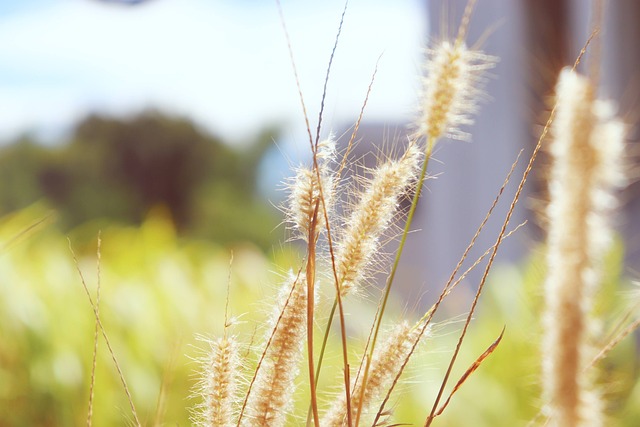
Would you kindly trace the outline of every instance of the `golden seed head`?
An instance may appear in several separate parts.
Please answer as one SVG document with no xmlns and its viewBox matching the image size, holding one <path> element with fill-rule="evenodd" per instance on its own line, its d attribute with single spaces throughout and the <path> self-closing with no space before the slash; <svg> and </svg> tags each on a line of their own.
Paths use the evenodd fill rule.
<svg viewBox="0 0 640 427">
<path fill-rule="evenodd" d="M 345 296 L 357 289 L 367 275 L 367 271 L 371 264 L 380 246 L 380 238 L 389 226 L 397 211 L 399 199 L 406 193 L 416 178 L 422 156 L 420 150 L 413 144 L 399 160 L 390 160 L 376 169 L 354 208 L 347 222 L 342 238 L 337 244 L 336 263 L 342 296 Z"/>
<path fill-rule="evenodd" d="M 320 176 L 320 183 L 318 179 L 318 173 L 311 167 L 301 166 L 295 170 L 295 176 L 288 185 L 289 190 L 288 205 L 286 212 L 287 219 L 295 233 L 295 237 L 308 242 L 310 226 L 317 203 L 319 209 L 317 219 L 316 234 L 320 233 L 325 225 L 322 200 L 324 201 L 324 207 L 329 214 L 333 208 L 335 191 L 334 174 L 332 164 L 336 155 L 336 145 L 332 137 L 319 143 L 316 157 Z"/>
<path fill-rule="evenodd" d="M 549 220 L 547 264 L 548 272 L 545 285 L 546 311 L 544 318 L 545 334 L 543 345 L 544 390 L 548 406 L 546 410 L 552 426 L 603 426 L 602 403 L 591 377 L 586 374 L 587 363 L 594 355 L 589 343 L 596 321 L 591 314 L 592 298 L 600 279 L 601 259 L 612 234 L 606 220 L 606 212 L 614 203 L 613 187 L 622 183 L 621 160 L 625 126 L 613 117 L 611 104 L 593 99 L 596 91 L 588 79 L 567 68 L 561 72 L 556 90 L 557 102 L 556 116 L 552 129 L 553 139 L 550 150 L 553 161 L 549 182 L 550 202 L 546 212 Z"/>
<path fill-rule="evenodd" d="M 430 140 L 435 141 L 443 136 L 465 140 L 470 136 L 460 128 L 473 124 L 473 116 L 477 110 L 478 104 L 482 96 L 485 79 L 484 75 L 485 71 L 495 66 L 498 58 L 487 55 L 480 51 L 469 50 L 463 43 L 451 43 L 446 41 L 439 44 L 436 48 L 428 50 L 426 63 L 420 114 L 417 125 L 417 135 L 425 137 Z"/>
<path fill-rule="evenodd" d="M 289 282 L 293 285 L 284 287 L 281 295 L 279 307 L 274 313 L 271 323 L 275 329 L 271 338 L 271 342 L 257 376 L 254 389 L 247 404 L 247 413 L 243 420 L 243 426 L 277 427 L 285 425 L 287 414 L 292 405 L 292 399 L 295 389 L 295 379 L 299 371 L 299 363 L 303 355 L 303 346 L 306 329 L 307 288 L 305 279 L 301 276 L 291 275 Z"/>
<path fill-rule="evenodd" d="M 403 322 L 390 331 L 386 340 L 376 347 L 371 363 L 368 379 L 364 389 L 362 389 L 362 378 L 359 377 L 353 389 L 351 405 L 354 417 L 357 406 L 362 405 L 362 410 L 365 415 L 374 405 L 379 404 L 378 400 L 389 387 L 398 373 L 405 360 L 409 355 L 420 334 L 420 329 L 411 327 L 407 322 Z M 346 414 L 347 410 L 344 394 L 340 393 L 322 420 L 321 425 L 329 427 L 342 427 L 346 425 Z M 362 402 L 359 400 L 362 395 Z"/>
<path fill-rule="evenodd" d="M 202 360 L 203 367 L 200 381 L 197 387 L 196 395 L 202 397 L 203 401 L 195 407 L 193 420 L 195 425 L 200 426 L 231 427 L 234 423 L 234 418 L 236 414 L 237 392 L 240 375 L 240 361 L 238 343 L 234 337 L 227 336 L 208 342 L 210 347 L 207 357 Z"/>
</svg>

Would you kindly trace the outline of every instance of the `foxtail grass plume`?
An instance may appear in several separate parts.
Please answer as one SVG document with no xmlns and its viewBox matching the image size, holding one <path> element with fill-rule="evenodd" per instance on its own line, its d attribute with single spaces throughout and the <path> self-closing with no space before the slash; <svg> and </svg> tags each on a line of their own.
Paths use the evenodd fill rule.
<svg viewBox="0 0 640 427">
<path fill-rule="evenodd" d="M 297 168 L 295 176 L 288 184 L 289 190 L 288 205 L 286 212 L 288 220 L 295 233 L 295 237 L 308 242 L 310 225 L 317 203 L 319 207 L 318 221 L 316 228 L 316 234 L 320 233 L 325 225 L 322 214 L 323 208 L 320 198 L 320 186 L 318 182 L 318 173 L 311 167 L 302 166 Z M 335 189 L 334 184 L 334 172 L 331 167 L 336 155 L 336 144 L 332 137 L 319 143 L 316 157 L 319 170 L 320 181 L 325 208 L 329 214 L 333 206 Z"/>
<path fill-rule="evenodd" d="M 546 311 L 544 318 L 545 334 L 543 348 L 544 389 L 548 414 L 552 427 L 604 426 L 601 400 L 586 370 L 587 364 L 594 355 L 589 343 L 595 320 L 591 314 L 592 297 L 600 279 L 601 261 L 611 234 L 605 214 L 614 204 L 615 199 L 612 193 L 614 186 L 621 183 L 621 154 L 623 150 L 624 125 L 613 117 L 611 104 L 594 100 L 594 88 L 588 79 L 569 69 L 564 69 L 560 75 L 556 90 L 557 114 L 552 128 L 553 140 L 550 150 L 553 160 L 550 178 L 550 201 L 547 212 L 549 222 L 548 239 L 548 274 L 545 285 Z"/>
<path fill-rule="evenodd" d="M 198 386 L 197 395 L 202 396 L 205 400 L 196 407 L 193 419 L 194 425 L 201 427 L 230 427 L 235 425 L 235 420 L 237 415 L 236 406 L 238 398 L 237 393 L 241 363 L 240 362 L 238 344 L 234 337 L 226 336 L 210 342 L 210 351 L 208 356 L 203 362 L 203 374 Z"/>
<path fill-rule="evenodd" d="M 446 41 L 439 44 L 434 48 L 427 50 L 427 60 L 425 66 L 425 76 L 423 80 L 423 91 L 421 99 L 421 107 L 417 125 L 417 136 L 422 136 L 433 142 L 444 136 L 464 140 L 468 139 L 469 135 L 463 131 L 462 127 L 473 123 L 473 115 L 477 111 L 478 103 L 482 96 L 485 82 L 484 72 L 496 66 L 497 58 L 469 48 L 461 41 L 451 42 Z"/>
<path fill-rule="evenodd" d="M 287 414 L 292 406 L 292 398 L 295 388 L 295 379 L 299 371 L 299 363 L 302 357 L 306 333 L 307 297 L 307 288 L 305 279 L 300 275 L 296 277 L 292 275 L 290 280 L 291 286 L 283 286 L 279 308 L 273 315 L 272 323 L 275 328 L 271 342 L 257 375 L 254 388 L 247 403 L 247 413 L 243 419 L 243 425 L 249 427 L 276 427 L 285 425 Z"/>
<path fill-rule="evenodd" d="M 357 289 L 366 277 L 368 269 L 379 249 L 381 236 L 390 224 L 397 211 L 399 199 L 405 194 L 416 180 L 422 155 L 420 150 L 413 143 L 399 160 L 390 160 L 374 170 L 372 176 L 353 209 L 344 229 L 341 240 L 337 243 L 336 260 L 337 273 L 340 285 L 341 296 L 345 296 Z"/>
<path fill-rule="evenodd" d="M 376 400 L 387 390 L 412 349 L 416 340 L 420 338 L 420 328 L 413 328 L 406 321 L 396 326 L 390 333 L 386 341 L 377 346 L 373 356 L 365 388 L 362 390 L 362 377 L 358 378 L 356 383 L 352 390 L 351 408 L 353 413 L 351 418 L 355 419 L 357 409 L 362 402 L 362 414 L 366 416 L 374 404 L 380 404 Z M 346 425 L 347 419 L 347 408 L 344 394 L 340 393 L 337 397 L 321 422 L 322 427 L 342 427 Z"/>
</svg>

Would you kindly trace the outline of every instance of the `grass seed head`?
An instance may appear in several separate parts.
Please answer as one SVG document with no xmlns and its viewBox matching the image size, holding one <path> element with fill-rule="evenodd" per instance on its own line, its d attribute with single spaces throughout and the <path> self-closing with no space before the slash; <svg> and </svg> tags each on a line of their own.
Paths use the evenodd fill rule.
<svg viewBox="0 0 640 427">
<path fill-rule="evenodd" d="M 545 336 L 543 346 L 544 389 L 548 406 L 546 410 L 552 426 L 603 426 L 602 402 L 591 378 L 586 373 L 586 366 L 595 354 L 589 344 L 596 322 L 591 313 L 592 298 L 600 280 L 601 272 L 600 262 L 611 237 L 611 229 L 607 224 L 605 211 L 614 204 L 613 187 L 621 182 L 621 159 L 624 131 L 624 126 L 614 118 L 610 104 L 594 99 L 595 89 L 587 78 L 568 68 L 561 72 L 556 90 L 557 102 L 556 119 L 552 127 L 553 137 L 551 152 L 553 162 L 550 178 L 550 201 L 547 211 L 549 221 L 546 290 Z"/>
<path fill-rule="evenodd" d="M 288 184 L 289 189 L 288 206 L 285 211 L 288 220 L 297 238 L 308 241 L 310 224 L 315 210 L 316 203 L 320 198 L 321 189 L 325 207 L 330 214 L 334 203 L 335 186 L 332 165 L 336 157 L 336 145 L 334 139 L 330 138 L 319 143 L 316 157 L 319 171 L 315 171 L 313 167 L 301 166 L 295 170 L 295 176 Z M 317 222 L 316 232 L 320 233 L 325 225 L 322 214 L 323 208 L 321 203 L 318 217 L 322 219 Z M 320 177 L 320 186 L 318 180 L 318 173 Z"/>
<path fill-rule="evenodd" d="M 364 390 L 362 390 L 362 378 L 360 377 L 353 388 L 351 406 L 355 420 L 355 412 L 361 403 L 363 415 L 367 415 L 369 410 L 377 403 L 376 399 L 380 398 L 391 384 L 404 361 L 412 350 L 414 344 L 419 336 L 420 330 L 411 326 L 406 321 L 395 327 L 388 335 L 386 340 L 376 347 L 372 360 L 368 378 Z M 346 403 L 344 394 L 340 393 L 322 420 L 321 425 L 329 427 L 342 427 L 346 425 Z M 362 402 L 359 401 L 362 395 Z"/>
<path fill-rule="evenodd" d="M 195 408 L 193 420 L 196 426 L 221 427 L 230 427 L 235 425 L 236 407 L 238 397 L 237 391 L 241 367 L 238 344 L 234 337 L 227 336 L 208 342 L 210 347 L 208 356 L 202 360 L 202 376 L 198 385 L 197 395 L 203 397 L 203 402 Z"/>
<path fill-rule="evenodd" d="M 336 263 L 341 292 L 343 297 L 356 290 L 367 276 L 367 272 L 380 247 L 380 238 L 389 225 L 397 212 L 398 202 L 402 196 L 406 194 L 412 183 L 416 180 L 422 156 L 420 151 L 413 143 L 399 160 L 389 160 L 374 170 L 373 175 L 356 203 L 346 224 L 342 238 L 337 245 Z"/>
<path fill-rule="evenodd" d="M 478 103 L 482 96 L 485 82 L 485 71 L 494 67 L 498 58 L 470 49 L 463 43 L 453 43 L 446 41 L 439 44 L 434 48 L 427 50 L 427 56 L 420 113 L 417 125 L 417 135 L 435 141 L 441 137 L 446 136 L 456 139 L 467 140 L 470 136 L 463 131 L 461 127 L 473 124 L 473 116 L 477 111 Z"/>
<path fill-rule="evenodd" d="M 254 389 L 247 404 L 247 413 L 243 419 L 243 426 L 275 427 L 285 425 L 287 414 L 293 404 L 292 399 L 295 388 L 295 379 L 299 371 L 299 364 L 303 354 L 303 343 L 305 342 L 306 328 L 307 286 L 303 276 L 291 275 L 289 282 L 293 286 L 285 286 L 281 295 L 281 302 L 278 309 L 274 314 L 272 322 L 275 328 L 270 344 L 256 378 Z"/>
</svg>

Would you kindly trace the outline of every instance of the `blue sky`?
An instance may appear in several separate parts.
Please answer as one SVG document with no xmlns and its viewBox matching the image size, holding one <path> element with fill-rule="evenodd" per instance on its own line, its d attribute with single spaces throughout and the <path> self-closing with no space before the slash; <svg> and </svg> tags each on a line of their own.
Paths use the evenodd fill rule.
<svg viewBox="0 0 640 427">
<path fill-rule="evenodd" d="M 243 139 L 271 123 L 285 124 L 296 134 L 303 122 L 285 42 L 274 1 L 154 0 L 136 7 L 117 6 L 96 0 L 16 0 L 0 2 L 0 139 L 11 138 L 26 131 L 49 137 L 58 135 L 84 114 L 93 110 L 122 115 L 152 107 L 190 116 L 203 126 L 230 139 Z M 327 121 L 339 128 L 357 115 L 378 56 L 384 52 L 367 117 L 373 120 L 409 120 L 414 108 L 420 60 L 427 30 L 425 9 L 418 0 L 351 0 L 342 37 L 335 60 L 327 106 Z M 321 92 L 324 73 L 343 5 L 342 1 L 283 0 L 282 4 L 292 40 L 304 94 L 311 114 L 315 117 Z"/>
</svg>

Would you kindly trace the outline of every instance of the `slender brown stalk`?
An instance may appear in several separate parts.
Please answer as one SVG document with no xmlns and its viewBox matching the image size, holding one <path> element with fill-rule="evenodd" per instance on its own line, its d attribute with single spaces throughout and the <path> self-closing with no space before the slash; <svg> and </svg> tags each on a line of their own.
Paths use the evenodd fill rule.
<svg viewBox="0 0 640 427">
<path fill-rule="evenodd" d="M 86 295 L 93 310 L 94 315 L 106 344 L 117 371 L 121 383 L 125 392 L 134 420 L 136 426 L 141 427 L 142 425 L 139 420 L 130 390 L 126 382 L 124 375 L 118 362 L 105 329 L 102 324 L 97 307 L 92 298 L 87 286 L 82 272 L 80 269 L 78 260 L 69 240 L 68 241 L 70 250 L 78 273 Z"/>
<path fill-rule="evenodd" d="M 349 390 L 350 378 L 350 369 L 348 359 L 348 353 L 346 327 L 344 311 L 337 272 L 335 253 L 329 216 L 325 203 L 323 201 L 322 208 L 327 235 L 327 239 L 332 266 L 332 270 L 334 278 L 334 282 L 336 289 L 336 300 L 338 308 L 341 337 L 343 364 L 343 374 L 347 406 L 351 407 L 351 398 Z M 319 371 L 326 344 L 326 339 L 329 332 L 330 323 L 329 321 L 323 342 L 320 358 L 318 365 L 318 371 Z M 319 183 L 320 200 L 324 200 L 324 195 L 322 183 Z M 314 162 L 317 175 L 318 174 L 317 163 L 317 158 L 314 154 Z M 317 378 L 312 385 L 313 389 L 315 393 L 317 386 Z M 351 418 L 349 415 L 348 423 L 348 427 L 352 427 Z M 334 307 L 331 313 L 331 319 L 335 310 L 335 302 Z"/>
<path fill-rule="evenodd" d="M 336 296 L 329 314 L 318 358 L 315 377 L 315 387 L 317 388 L 330 331 L 332 325 L 336 310 L 341 302 L 340 288 L 337 275 L 332 237 L 330 231 L 328 233 L 328 240 L 333 273 L 336 290 Z M 368 87 L 363 104 L 346 149 L 339 167 L 335 175 L 337 183 L 342 172 L 345 167 L 356 136 L 374 83 L 378 68 L 379 57 Z M 343 338 L 343 353 L 344 359 L 346 362 L 346 335 L 344 331 L 344 327 L 340 326 Z M 307 426 L 310 426 L 310 421 L 312 409 L 310 405 L 308 412 L 307 419 Z M 329 218 L 325 211 L 324 214 L 327 230 L 330 230 L 329 222 Z M 348 390 L 348 384 L 351 382 L 345 374 L 345 390 Z M 341 313 L 341 325 L 344 325 L 344 315 Z M 347 371 L 348 361 L 345 364 L 345 372 Z M 350 406 L 350 399 L 348 395 L 348 400 L 347 402 Z"/>
<path fill-rule="evenodd" d="M 376 76 L 377 75 L 379 62 L 382 56 L 380 55 L 377 61 L 367 89 L 367 91 L 357 119 L 355 123 L 354 128 L 352 132 L 346 148 L 339 168 L 337 172 L 337 177 L 340 177 L 342 172 L 346 166 L 349 159 L 349 155 L 353 147 L 356 136 L 360 126 L 361 121 L 364 115 L 364 111 L 367 105 Z"/>
<path fill-rule="evenodd" d="M 338 29 L 335 39 L 333 48 L 329 58 L 329 63 L 326 71 L 319 113 L 318 120 L 315 143 L 315 151 L 317 150 L 317 146 L 320 139 L 321 126 L 322 122 L 325 102 L 327 90 L 330 74 L 331 68 L 335 54 L 338 44 L 343 25 L 346 12 L 347 11 L 348 1 L 345 2 Z"/>
<path fill-rule="evenodd" d="M 292 67 L 301 106 L 312 152 L 314 147 L 313 138 L 306 108 L 300 82 L 291 42 L 287 28 L 280 0 L 276 0 L 281 26 L 285 35 L 287 46 Z"/>
<path fill-rule="evenodd" d="M 455 393 L 459 390 L 466 380 L 477 370 L 487 357 L 491 355 L 497 348 L 501 341 L 504 334 L 505 328 L 504 326 L 498 338 L 474 361 L 474 362 L 465 372 L 453 388 L 448 397 L 441 407 L 438 410 L 434 416 L 438 416 L 442 414 L 450 402 Z"/>
<path fill-rule="evenodd" d="M 324 202 L 322 205 L 326 229 L 333 274 L 336 291 L 336 299 L 338 307 L 342 349 L 343 367 L 344 389 L 347 408 L 351 409 L 351 396 L 349 387 L 350 383 L 350 369 L 348 359 L 348 353 L 346 327 L 342 298 L 340 294 L 340 282 L 337 274 L 336 261 L 331 228 L 328 213 Z M 319 183 L 320 199 L 323 200 L 323 193 L 322 184 Z M 348 427 L 352 427 L 351 414 L 349 410 L 348 421 Z M 316 156 L 314 156 L 314 163 L 316 166 L 316 173 L 318 173 Z M 316 388 L 317 384 L 314 384 L 314 389 Z M 325 346 L 323 343 L 323 351 Z M 328 334 L 328 328 L 326 333 Z"/>
<path fill-rule="evenodd" d="M 318 212 L 320 200 L 317 200 L 309 229 L 308 246 L 308 254 L 306 274 L 307 290 L 307 342 L 308 364 L 311 404 L 315 426 L 319 426 L 319 420 L 317 399 L 314 375 L 314 353 L 313 342 L 315 295 L 315 283 L 316 237 L 316 225 L 318 222 Z"/>
<path fill-rule="evenodd" d="M 6 251 L 13 245 L 33 231 L 42 226 L 51 223 L 55 218 L 55 213 L 49 212 L 41 218 L 28 226 L 1 244 L 0 249 L 0 253 Z"/>
<path fill-rule="evenodd" d="M 90 381 L 89 401 L 88 405 L 87 424 L 88 427 L 92 426 L 93 407 L 94 395 L 95 379 L 97 363 L 97 352 L 98 348 L 99 326 L 97 320 L 95 323 L 94 338 L 92 361 L 92 365 Z M 99 314 L 101 282 L 101 231 L 98 235 L 97 252 L 96 250 L 97 262 L 96 268 L 97 270 L 96 304 L 96 309 Z"/>
<path fill-rule="evenodd" d="M 320 197 L 322 201 L 322 208 L 332 264 L 337 292 L 338 294 L 336 298 L 338 303 L 342 345 L 345 395 L 348 408 L 351 404 L 351 399 L 349 391 L 350 377 L 350 372 L 348 356 L 346 330 L 342 300 L 339 294 L 339 289 L 335 267 L 335 260 L 329 215 L 324 201 L 325 193 L 321 182 L 319 182 Z M 317 157 L 317 145 L 319 140 L 325 100 L 330 73 L 334 57 L 338 44 L 349 0 L 345 0 L 344 8 L 341 17 L 333 48 L 329 59 L 329 63 L 326 71 L 317 128 L 316 141 L 316 148 L 312 147 L 314 165 L 317 175 L 319 176 Z M 312 395 L 316 395 L 317 383 L 314 379 L 310 385 L 312 389 Z M 319 427 L 317 408 L 313 408 L 315 425 Z M 324 342 L 323 348 L 318 366 L 319 370 L 324 350 Z M 335 189 L 332 187 L 327 190 L 332 193 Z M 349 427 L 351 427 L 351 421 L 349 417 Z M 339 177 L 340 172 L 336 175 Z"/>
<path fill-rule="evenodd" d="M 600 351 L 587 366 L 588 369 L 594 366 L 606 357 L 618 344 L 635 331 L 640 327 L 640 319 L 637 319 L 631 323 L 611 340 Z"/>
<path fill-rule="evenodd" d="M 347 3 L 345 5 L 336 39 L 327 70 L 317 130 L 316 144 L 314 144 L 310 126 L 302 92 L 289 36 L 285 22 L 280 1 L 276 0 L 282 27 L 286 37 L 288 49 L 298 91 L 299 97 L 302 107 L 310 144 L 313 155 L 314 170 L 317 176 L 321 203 L 327 231 L 327 235 L 337 290 L 338 288 L 338 281 L 335 275 L 335 264 L 329 219 L 325 202 L 317 158 L 317 144 L 319 139 L 323 108 L 330 70 L 346 11 Z M 348 387 L 349 383 L 349 371 L 347 345 L 346 331 L 344 317 L 344 312 L 340 296 L 338 295 L 337 299 L 339 310 L 343 355 L 345 386 L 345 392 L 347 395 L 347 404 L 349 405 L 350 399 Z M 348 426 L 351 427 L 350 421 Z"/>
<path fill-rule="evenodd" d="M 600 75 L 602 60 L 602 37 L 598 37 L 594 40 L 589 57 L 589 72 L 591 80 L 595 88 L 599 87 Z M 592 5 L 592 9 L 591 28 L 602 29 L 604 18 L 604 0 L 595 0 Z"/>
</svg>

